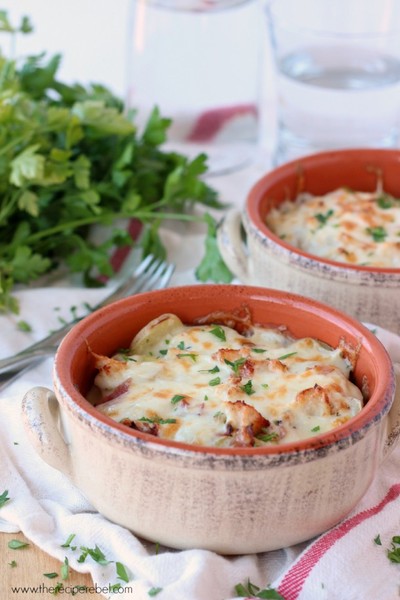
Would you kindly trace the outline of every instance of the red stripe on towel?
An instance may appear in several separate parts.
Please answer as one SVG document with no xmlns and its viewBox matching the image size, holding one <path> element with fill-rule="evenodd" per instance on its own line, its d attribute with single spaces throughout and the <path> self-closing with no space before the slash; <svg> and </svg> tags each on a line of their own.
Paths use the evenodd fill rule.
<svg viewBox="0 0 400 600">
<path fill-rule="evenodd" d="M 340 539 L 361 523 L 382 511 L 385 506 L 399 497 L 400 493 L 400 483 L 392 486 L 381 502 L 375 506 L 365 510 L 350 518 L 340 524 L 321 537 L 314 543 L 310 547 L 293 566 L 284 577 L 279 586 L 278 591 L 286 600 L 297 600 L 305 582 L 309 574 L 328 550 Z"/>
<path fill-rule="evenodd" d="M 132 248 L 131 246 L 123 246 L 115 249 L 112 256 L 110 260 L 114 272 L 118 272 L 121 268 Z M 139 237 L 143 226 L 141 221 L 132 218 L 129 222 L 127 231 L 132 239 L 136 241 Z"/>
</svg>

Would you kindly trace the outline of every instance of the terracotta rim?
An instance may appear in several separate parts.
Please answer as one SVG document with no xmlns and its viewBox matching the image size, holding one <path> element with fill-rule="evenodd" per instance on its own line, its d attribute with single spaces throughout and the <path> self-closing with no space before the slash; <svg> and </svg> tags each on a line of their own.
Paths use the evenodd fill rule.
<svg viewBox="0 0 400 600">
<path fill-rule="evenodd" d="M 272 232 L 261 217 L 260 212 L 260 203 L 267 194 L 270 187 L 285 177 L 294 174 L 300 179 L 311 165 L 324 167 L 328 162 L 345 163 L 362 158 L 373 163 L 377 156 L 382 158 L 386 157 L 395 159 L 399 163 L 398 167 L 400 173 L 400 149 L 354 149 L 338 150 L 322 152 L 296 159 L 286 163 L 272 170 L 258 180 L 250 190 L 247 197 L 246 204 L 249 219 L 255 229 L 270 241 L 271 246 L 275 245 L 279 247 L 280 253 L 294 256 L 298 255 L 299 259 L 317 264 L 330 265 L 334 271 L 354 273 L 368 273 L 394 275 L 400 275 L 400 268 L 393 268 L 353 265 L 314 255 L 287 243 Z"/>
<path fill-rule="evenodd" d="M 139 294 L 133 298 L 126 298 L 104 308 L 86 317 L 69 332 L 62 342 L 56 354 L 53 374 L 55 390 L 62 404 L 90 429 L 105 432 L 120 440 L 127 442 L 135 440 L 160 450 L 180 451 L 194 455 L 212 454 L 216 457 L 259 457 L 284 455 L 297 455 L 301 452 L 311 452 L 340 443 L 341 446 L 354 443 L 363 437 L 371 426 L 382 419 L 389 410 L 394 397 L 395 383 L 393 367 L 385 348 L 372 332 L 356 320 L 326 305 L 302 296 L 265 288 L 237 285 L 206 284 L 206 285 L 183 286 Z M 152 435 L 129 429 L 101 413 L 80 393 L 70 375 L 74 354 L 79 346 L 85 344 L 89 335 L 112 321 L 115 314 L 135 310 L 135 305 L 153 303 L 170 295 L 176 300 L 183 294 L 188 300 L 211 295 L 231 294 L 234 288 L 238 303 L 242 300 L 267 302 L 282 306 L 291 306 L 294 310 L 303 312 L 303 316 L 314 315 L 329 322 L 335 322 L 351 336 L 356 336 L 366 349 L 376 376 L 376 386 L 367 403 L 360 413 L 344 424 L 327 433 L 320 434 L 301 441 L 268 447 L 250 448 L 219 448 L 195 445 L 158 438 Z"/>
</svg>

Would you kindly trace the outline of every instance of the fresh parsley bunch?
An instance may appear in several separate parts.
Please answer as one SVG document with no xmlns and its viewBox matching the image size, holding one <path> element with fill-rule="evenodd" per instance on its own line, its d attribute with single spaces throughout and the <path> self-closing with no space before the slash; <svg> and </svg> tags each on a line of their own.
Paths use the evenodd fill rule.
<svg viewBox="0 0 400 600">
<path fill-rule="evenodd" d="M 218 254 L 215 242 L 215 221 L 207 212 L 196 216 L 193 205 L 221 209 L 216 193 L 202 178 L 207 169 L 205 154 L 190 160 L 181 154 L 164 151 L 161 146 L 166 140 L 170 120 L 162 117 L 156 106 L 140 136 L 134 122 L 134 115 L 126 112 L 122 101 L 102 85 L 67 85 L 56 78 L 61 59 L 59 55 L 47 58 L 45 54 L 26 58 L 20 63 L 0 55 L 0 310 L 18 312 L 18 304 L 12 293 L 15 283 L 27 284 L 63 264 L 71 272 L 81 272 L 86 285 L 96 284 L 99 275 L 111 276 L 110 248 L 132 242 L 126 231 L 115 225 L 117 219 L 138 219 L 148 226 L 142 241 L 144 253 L 165 254 L 157 229 L 165 218 L 200 219 L 207 223 L 206 254 L 197 271 L 200 280 L 229 281 L 231 276 Z M 0 31 L 12 33 L 32 31 L 29 21 L 25 17 L 18 29 L 12 27 L 4 11 L 0 11 Z M 97 224 L 109 226 L 110 235 L 106 242 L 95 245 L 89 235 L 90 227 Z"/>
</svg>

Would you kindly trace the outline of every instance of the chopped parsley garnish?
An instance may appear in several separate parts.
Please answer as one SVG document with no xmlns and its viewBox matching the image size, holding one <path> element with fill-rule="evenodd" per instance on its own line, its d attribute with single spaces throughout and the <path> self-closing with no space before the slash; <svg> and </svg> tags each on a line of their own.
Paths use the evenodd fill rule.
<svg viewBox="0 0 400 600">
<path fill-rule="evenodd" d="M 70 534 L 64 544 L 61 545 L 61 547 L 68 548 L 72 548 L 70 549 L 75 550 L 76 548 L 76 546 L 71 546 L 71 542 L 72 542 L 76 535 L 77 534 Z"/>
<path fill-rule="evenodd" d="M 257 439 L 264 442 L 277 441 L 275 440 L 279 439 L 279 436 L 277 432 L 271 432 L 269 433 L 265 432 L 267 433 L 262 433 L 256 436 Z"/>
<path fill-rule="evenodd" d="M 117 353 L 121 355 L 122 360 L 126 362 L 130 361 L 133 362 L 137 362 L 137 360 L 130 355 L 131 350 L 129 349 L 131 348 L 120 348 Z"/>
<path fill-rule="evenodd" d="M 90 548 L 82 546 L 81 545 L 80 549 L 82 553 L 78 559 L 79 564 L 84 562 L 89 555 L 94 561 L 103 566 L 109 565 L 112 561 L 107 560 L 105 556 L 98 546 L 96 544 L 95 548 Z"/>
<path fill-rule="evenodd" d="M 191 358 L 193 362 L 196 362 L 197 358 L 197 354 L 193 353 L 181 353 L 177 355 L 178 358 L 182 358 L 186 357 Z"/>
<path fill-rule="evenodd" d="M 68 578 L 69 572 L 69 562 L 67 557 L 65 557 L 64 561 L 61 567 L 61 577 L 64 581 L 65 580 Z"/>
<path fill-rule="evenodd" d="M 137 359 L 136 359 L 131 356 L 126 355 L 122 357 L 123 361 L 126 362 L 137 362 Z"/>
<path fill-rule="evenodd" d="M 258 348 L 252 348 L 251 350 L 256 353 L 265 353 L 267 350 L 266 349 Z"/>
<path fill-rule="evenodd" d="M 179 402 L 185 398 L 185 395 L 177 395 L 179 394 L 172 396 L 171 403 L 174 404 L 175 404 Z"/>
<path fill-rule="evenodd" d="M 209 332 L 218 338 L 223 341 L 226 341 L 226 337 L 224 329 L 220 326 L 216 326 Z"/>
<path fill-rule="evenodd" d="M 58 595 L 59 592 L 65 588 L 61 582 L 58 582 L 54 588 L 54 589 L 51 593 L 54 595 Z"/>
<path fill-rule="evenodd" d="M 285 598 L 278 592 L 274 589 L 268 586 L 267 588 L 262 589 L 248 580 L 245 584 L 237 584 L 234 589 L 237 596 L 247 598 L 258 598 L 270 600 L 285 600 Z"/>
<path fill-rule="evenodd" d="M 53 579 L 58 577 L 58 573 L 56 572 L 50 572 L 48 573 L 43 573 L 43 577 L 44 576 L 50 579 Z"/>
<path fill-rule="evenodd" d="M 29 543 L 16 539 L 13 539 L 8 542 L 8 547 L 11 549 L 16 550 L 24 548 L 30 545 L 29 544 Z"/>
<path fill-rule="evenodd" d="M 334 213 L 335 212 L 331 209 L 329 209 L 325 214 L 319 213 L 318 213 L 314 215 L 316 220 L 321 224 L 321 226 L 325 225 L 328 220 Z"/>
<path fill-rule="evenodd" d="M 8 563 L 10 567 L 15 568 L 17 566 L 17 562 L 14 560 L 13 560 L 9 563 Z"/>
<path fill-rule="evenodd" d="M 168 349 L 163 349 L 159 351 L 160 355 L 164 356 L 168 353 Z"/>
<path fill-rule="evenodd" d="M 296 351 L 294 352 L 289 353 L 279 356 L 277 360 L 283 360 L 292 356 L 296 355 L 297 353 Z"/>
<path fill-rule="evenodd" d="M 148 595 L 151 597 L 153 597 L 155 596 L 161 592 L 163 588 L 159 587 L 153 587 L 148 591 Z"/>
<path fill-rule="evenodd" d="M 6 504 L 10 499 L 8 496 L 8 490 L 5 490 L 0 496 L 0 508 Z"/>
<path fill-rule="evenodd" d="M 214 413 L 213 418 L 217 419 L 225 423 L 227 418 L 224 412 L 220 411 L 216 411 L 218 412 Z"/>
<path fill-rule="evenodd" d="M 313 432 L 317 432 L 320 431 L 320 426 L 318 425 L 314 427 L 310 430 Z"/>
<path fill-rule="evenodd" d="M 387 236 L 387 231 L 381 226 L 377 226 L 375 227 L 370 227 L 366 229 L 367 233 L 372 236 L 373 240 L 376 242 L 383 242 Z"/>
<path fill-rule="evenodd" d="M 235 361 L 230 361 L 226 359 L 224 359 L 224 362 L 231 367 L 235 374 L 238 374 L 240 367 L 245 363 L 247 359 L 243 357 L 241 358 L 240 358 Z"/>
<path fill-rule="evenodd" d="M 374 539 L 374 543 L 377 545 L 382 545 L 381 539 L 379 533 Z"/>
<path fill-rule="evenodd" d="M 392 549 L 387 551 L 387 556 L 390 561 L 396 563 L 400 563 L 400 536 L 393 536 L 392 539 L 392 543 L 391 548 Z"/>
<path fill-rule="evenodd" d="M 216 377 L 208 382 L 209 385 L 211 386 L 215 386 L 220 384 L 221 383 L 221 379 L 220 377 Z"/>
<path fill-rule="evenodd" d="M 219 372 L 220 370 L 218 366 L 217 365 L 212 368 L 213 369 L 203 370 L 198 371 L 200 372 L 214 374 Z"/>
<path fill-rule="evenodd" d="M 18 330 L 25 332 L 32 332 L 32 327 L 27 321 L 23 320 L 19 320 L 17 323 L 17 326 Z"/>
<path fill-rule="evenodd" d="M 378 197 L 376 201 L 379 207 L 383 209 L 388 209 L 393 207 L 393 199 L 389 196 L 385 194 L 382 194 L 382 195 Z"/>
<path fill-rule="evenodd" d="M 247 383 L 241 386 L 240 385 L 240 389 L 248 395 L 250 396 L 251 395 L 255 393 L 255 391 L 253 388 L 253 384 L 251 380 L 248 380 Z"/>
<path fill-rule="evenodd" d="M 179 350 L 185 350 L 185 348 L 186 350 L 185 345 L 183 340 L 177 344 L 177 348 L 181 349 Z"/>
<path fill-rule="evenodd" d="M 118 578 L 125 582 L 126 583 L 128 583 L 130 579 L 129 576 L 127 569 L 124 564 L 120 562 L 116 562 L 116 571 Z"/>
<path fill-rule="evenodd" d="M 149 418 L 145 417 L 141 417 L 138 421 L 164 425 L 165 424 L 171 424 L 176 423 L 176 419 L 170 418 L 164 419 L 160 417 Z"/>
<path fill-rule="evenodd" d="M 265 389 L 269 388 L 269 384 L 265 383 L 260 385 L 262 386 L 261 387 L 265 388 Z"/>
</svg>

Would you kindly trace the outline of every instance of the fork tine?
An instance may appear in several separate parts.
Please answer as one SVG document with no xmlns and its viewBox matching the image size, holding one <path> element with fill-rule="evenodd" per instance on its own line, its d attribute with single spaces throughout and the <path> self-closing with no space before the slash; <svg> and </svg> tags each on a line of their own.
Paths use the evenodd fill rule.
<svg viewBox="0 0 400 600">
<path fill-rule="evenodd" d="M 159 289 L 167 285 L 174 271 L 174 265 L 169 264 L 162 260 L 149 255 L 139 265 L 128 278 L 125 282 L 120 285 L 100 303 L 95 306 L 93 310 L 97 310 L 117 300 L 142 291 L 149 291 L 155 289 Z M 40 341 L 33 344 L 16 355 L 2 359 L 0 359 L 0 391 L 5 387 L 1 384 L 2 376 L 13 371 L 16 372 L 29 364 L 39 360 L 54 353 L 58 344 L 64 336 L 81 318 L 78 318 L 67 324 Z"/>
<path fill-rule="evenodd" d="M 142 273 L 144 272 L 154 259 L 154 255 L 149 254 L 142 260 L 136 268 L 133 273 L 134 276 L 138 276 Z"/>
<path fill-rule="evenodd" d="M 154 271 L 160 263 L 160 259 L 155 259 L 153 255 L 148 255 L 125 280 L 123 280 L 111 294 L 106 296 L 101 302 L 94 307 L 94 311 L 110 303 L 137 292 L 141 290 L 142 284 Z"/>
<path fill-rule="evenodd" d="M 143 270 L 138 276 L 134 276 L 134 278 L 130 281 L 130 285 L 126 287 L 125 292 L 125 296 L 134 294 L 146 289 L 149 290 L 151 289 L 153 278 L 156 277 L 157 272 L 162 262 L 158 259 L 151 257 L 152 260 L 148 262 L 147 268 Z"/>
<path fill-rule="evenodd" d="M 160 278 L 158 282 L 159 283 L 154 286 L 154 289 L 161 289 L 166 288 L 175 270 L 175 265 L 173 264 L 169 264 L 165 263 L 164 265 L 165 269 Z"/>
<path fill-rule="evenodd" d="M 159 259 L 155 259 L 147 271 L 146 271 L 139 277 L 137 279 L 132 289 L 131 293 L 137 293 L 143 291 L 149 291 L 155 289 L 159 289 L 166 286 L 171 277 L 175 267 Z"/>
</svg>

